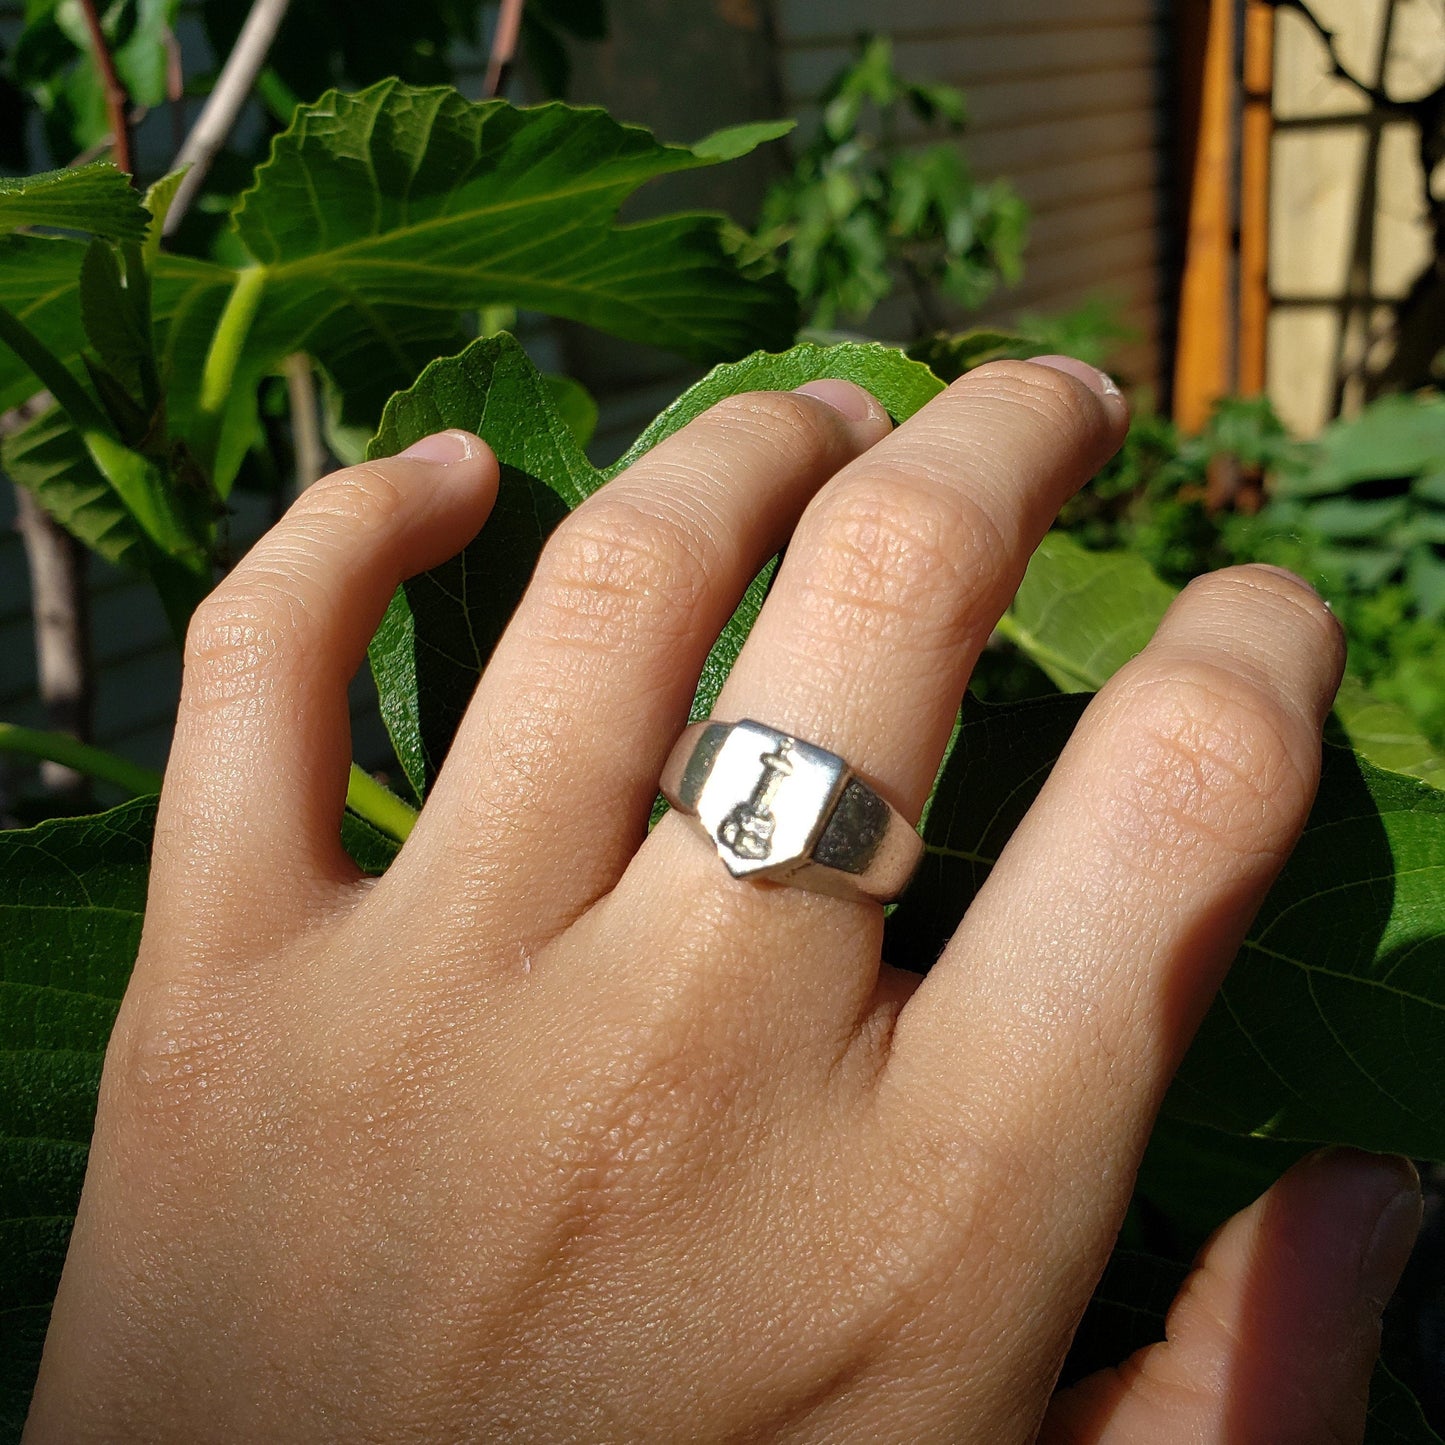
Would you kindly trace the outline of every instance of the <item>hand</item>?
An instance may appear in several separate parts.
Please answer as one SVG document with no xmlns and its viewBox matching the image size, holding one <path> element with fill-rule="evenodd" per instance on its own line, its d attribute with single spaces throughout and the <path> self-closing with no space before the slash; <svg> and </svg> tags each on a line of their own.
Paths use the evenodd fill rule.
<svg viewBox="0 0 1445 1445">
<path fill-rule="evenodd" d="M 107 1059 L 91 1162 L 29 1427 L 32 1441 L 685 1440 L 1174 1442 L 1358 1440 L 1381 1307 L 1407 1252 L 1420 1204 L 1407 1165 L 1336 1151 L 1312 1158 L 1216 1236 L 1172 1313 L 1169 1341 L 1049 1402 L 1060 1359 L 1112 1245 L 1162 1092 L 1308 811 L 1343 645 L 1329 612 L 1301 582 L 1266 568 L 1234 568 L 1188 587 L 1145 652 L 1104 688 L 947 949 L 925 981 L 881 965 L 879 905 L 732 879 L 690 821 L 674 813 L 646 834 L 655 789 L 709 647 L 760 564 L 791 537 L 786 563 L 715 712 L 756 718 L 838 752 L 912 818 L 924 803 L 971 667 L 1056 511 L 1121 441 L 1126 409 L 1091 369 L 1063 360 L 977 369 L 894 433 L 873 399 L 843 381 L 729 400 L 660 446 L 562 523 L 487 671 L 415 832 L 384 879 L 361 879 L 337 843 L 348 758 L 346 686 L 398 580 L 440 562 L 483 522 L 497 488 L 497 464 L 477 439 L 455 432 L 318 483 L 201 607 L 190 633 L 181 713 L 160 813 L 144 942 Z"/>
</svg>

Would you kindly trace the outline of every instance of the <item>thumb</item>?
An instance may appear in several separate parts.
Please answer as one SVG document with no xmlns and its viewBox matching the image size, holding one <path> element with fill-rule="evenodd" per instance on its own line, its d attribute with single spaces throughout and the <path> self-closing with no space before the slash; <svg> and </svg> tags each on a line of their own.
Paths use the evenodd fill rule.
<svg viewBox="0 0 1445 1445">
<path fill-rule="evenodd" d="M 1044 1445 L 1158 1445 L 1162 1442 L 1292 1445 L 1363 1439 L 1371 1371 L 1378 1353 L 1381 1315 L 1407 1260 L 1422 1217 L 1418 1176 L 1407 1160 L 1331 1148 L 1309 1156 L 1286 1173 L 1259 1201 L 1231 1219 L 1207 1242 L 1169 1312 L 1165 1341 L 1141 1350 L 1121 1366 L 1090 1377 L 1055 1396 L 1040 1438 Z"/>
</svg>

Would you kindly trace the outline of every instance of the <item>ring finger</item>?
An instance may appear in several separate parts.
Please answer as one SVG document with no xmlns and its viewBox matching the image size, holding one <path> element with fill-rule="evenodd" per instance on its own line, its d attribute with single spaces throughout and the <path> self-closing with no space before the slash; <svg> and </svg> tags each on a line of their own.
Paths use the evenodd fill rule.
<svg viewBox="0 0 1445 1445">
<path fill-rule="evenodd" d="M 976 657 L 1017 589 L 1028 559 L 1062 505 L 1112 454 L 1128 425 L 1126 403 L 1105 376 L 1070 358 L 1047 358 L 1044 363 L 997 363 L 973 371 L 835 477 L 810 504 L 794 535 L 776 583 L 713 711 L 723 721 L 751 718 L 837 753 L 913 821 L 922 810 Z M 737 899 L 767 896 L 765 926 L 776 938 L 805 937 L 807 958 L 790 961 L 775 989 L 795 990 L 850 1026 L 874 986 L 881 910 L 790 890 L 762 895 L 741 884 L 732 886 Z M 681 878 L 694 890 L 728 882 L 708 844 L 679 817 L 658 827 L 625 886 L 675 895 Z M 851 954 L 861 962 L 849 979 L 839 977 L 838 959 Z"/>
</svg>

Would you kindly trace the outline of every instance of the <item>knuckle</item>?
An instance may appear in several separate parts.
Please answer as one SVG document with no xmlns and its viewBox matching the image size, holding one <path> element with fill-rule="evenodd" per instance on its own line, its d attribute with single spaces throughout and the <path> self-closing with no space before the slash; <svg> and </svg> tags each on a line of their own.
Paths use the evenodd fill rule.
<svg viewBox="0 0 1445 1445">
<path fill-rule="evenodd" d="M 184 682 L 187 699 L 192 705 L 220 706 L 253 696 L 275 670 L 286 651 L 285 644 L 294 632 L 298 601 L 293 588 L 253 571 L 245 579 L 234 576 L 204 600 L 189 622 L 184 651 Z"/>
<path fill-rule="evenodd" d="M 761 391 L 738 394 L 717 403 L 698 420 L 707 432 L 719 431 L 730 447 L 741 438 L 775 456 L 779 448 L 788 456 L 818 457 L 838 452 L 844 429 L 841 417 L 822 402 L 789 392 Z"/>
<path fill-rule="evenodd" d="M 398 516 L 407 505 L 408 493 L 382 464 L 362 463 L 318 480 L 303 493 L 293 514 L 297 518 L 331 520 L 367 530 L 382 528 Z"/>
<path fill-rule="evenodd" d="M 652 639 L 659 625 L 685 628 L 694 608 L 709 595 L 718 566 L 715 548 L 699 529 L 682 519 L 647 511 L 627 499 L 616 497 L 586 503 L 560 525 L 544 552 L 539 575 L 541 594 L 569 642 L 593 639 L 614 648 L 640 625 Z"/>
<path fill-rule="evenodd" d="M 222 1108 L 239 1059 L 246 1057 L 245 1025 L 240 1022 L 243 1011 L 211 974 L 149 990 L 143 1000 L 129 1001 L 109 1045 L 103 1079 L 108 1099 L 115 1102 L 114 1116 L 124 1120 L 131 1138 L 147 1150 L 188 1136 L 202 1110 Z"/>
<path fill-rule="evenodd" d="M 951 646 L 983 626 L 982 606 L 1007 547 L 996 522 L 978 502 L 953 490 L 900 474 L 841 480 L 821 499 L 814 517 L 813 561 L 806 582 L 805 603 L 822 615 L 831 634 L 862 629 L 875 636 L 881 619 L 898 621 L 902 633 L 913 631 L 919 619 L 931 622 L 930 642 Z"/>
<path fill-rule="evenodd" d="M 926 1112 L 911 1121 L 903 1146 L 884 1150 L 886 1221 L 891 1282 L 895 1293 L 915 1302 L 976 1284 L 980 1271 L 1001 1271 L 1020 1248 L 1005 1212 L 993 1206 L 990 1201 L 1043 1197 L 1039 1166 L 1026 1149 L 1001 1136 L 960 1125 L 958 1117 Z"/>
<path fill-rule="evenodd" d="M 1098 808 L 1116 847 L 1136 862 L 1167 870 L 1201 846 L 1246 857 L 1281 856 L 1289 849 L 1314 793 L 1313 749 L 1306 745 L 1302 723 L 1267 689 L 1218 663 L 1193 660 L 1162 675 L 1152 670 L 1123 674 L 1114 700 L 1126 721 L 1115 741 L 1116 755 L 1127 760 Z"/>
<path fill-rule="evenodd" d="M 971 396 L 993 400 L 1032 413 L 1055 433 L 1097 432 L 1104 424 L 1103 404 L 1082 383 L 1051 367 L 1022 361 L 1003 360 L 988 363 L 973 370 L 952 384 L 952 388 L 966 390 Z"/>
</svg>

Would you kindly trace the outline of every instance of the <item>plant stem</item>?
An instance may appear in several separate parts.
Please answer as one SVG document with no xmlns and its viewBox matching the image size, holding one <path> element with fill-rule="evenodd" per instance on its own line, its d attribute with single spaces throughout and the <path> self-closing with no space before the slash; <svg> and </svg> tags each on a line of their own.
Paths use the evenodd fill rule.
<svg viewBox="0 0 1445 1445">
<path fill-rule="evenodd" d="M 284 364 L 290 414 L 295 470 L 295 495 L 299 494 L 319 479 L 325 466 L 326 454 L 319 423 L 317 389 L 310 357 L 302 351 L 287 357 Z"/>
<path fill-rule="evenodd" d="M 163 775 L 96 747 L 84 744 L 67 735 L 0 723 L 0 751 L 20 754 L 63 765 L 94 779 L 113 784 L 137 796 L 160 793 Z M 353 762 L 348 783 L 346 807 L 396 841 L 406 841 L 415 823 L 418 812 Z"/>
<path fill-rule="evenodd" d="M 262 297 L 267 273 L 263 266 L 252 266 L 238 272 L 232 290 L 219 319 L 203 366 L 198 405 L 199 414 L 198 429 L 204 460 L 209 464 L 214 461 L 214 448 L 219 439 L 221 419 L 232 390 L 243 349 Z"/>
<path fill-rule="evenodd" d="M 93 56 L 104 90 L 106 108 L 111 130 L 111 143 L 115 162 L 118 168 L 129 175 L 133 174 L 133 167 L 128 117 L 129 96 L 117 73 L 101 23 L 94 0 L 80 0 L 80 9 L 90 38 Z"/>
<path fill-rule="evenodd" d="M 216 154 L 221 150 L 252 89 L 289 4 L 289 0 L 254 0 L 240 33 L 195 124 L 173 162 L 173 169 L 187 168 L 187 174 L 178 189 L 163 226 L 165 236 L 174 233 L 202 185 Z"/>
<path fill-rule="evenodd" d="M 18 753 L 63 765 L 92 778 L 113 784 L 135 795 L 159 793 L 162 781 L 161 774 L 133 763 L 114 754 L 79 741 L 65 734 L 26 728 L 14 724 L 0 723 L 0 751 Z"/>
<path fill-rule="evenodd" d="M 400 842 L 405 842 L 417 820 L 417 811 L 353 762 L 351 767 L 345 803 L 350 810 L 388 836 Z"/>
</svg>

